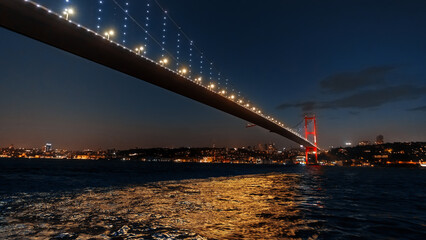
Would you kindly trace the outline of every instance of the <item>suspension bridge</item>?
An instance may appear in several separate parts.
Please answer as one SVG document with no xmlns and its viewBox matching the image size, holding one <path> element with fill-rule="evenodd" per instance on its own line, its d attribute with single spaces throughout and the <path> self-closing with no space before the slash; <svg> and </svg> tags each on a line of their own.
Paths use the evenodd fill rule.
<svg viewBox="0 0 426 240">
<path fill-rule="evenodd" d="M 170 16 L 168 12 L 155 0 L 134 1 L 126 0 L 102 0 L 94 1 L 70 0 L 58 1 L 40 0 L 36 2 L 27 0 L 1 0 L 0 5 L 0 26 L 39 41 L 108 67 L 176 93 L 235 116 L 305 146 L 307 150 L 317 151 L 316 137 L 313 142 L 308 139 L 308 135 L 314 134 L 305 130 L 305 137 L 274 117 L 265 113 L 233 87 L 228 80 L 205 55 L 195 43 Z M 133 14 L 131 6 L 137 7 Z"/>
</svg>

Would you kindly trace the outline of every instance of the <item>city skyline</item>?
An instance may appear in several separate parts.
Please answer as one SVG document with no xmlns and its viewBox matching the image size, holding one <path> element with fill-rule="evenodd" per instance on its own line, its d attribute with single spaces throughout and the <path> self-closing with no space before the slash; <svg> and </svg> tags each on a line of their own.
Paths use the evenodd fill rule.
<svg viewBox="0 0 426 240">
<path fill-rule="evenodd" d="M 426 112 L 425 49 L 423 45 L 426 35 L 420 28 L 426 21 L 424 3 L 395 1 L 386 4 L 365 2 L 327 3 L 255 3 L 245 4 L 241 1 L 227 3 L 228 9 L 222 9 L 226 1 L 204 2 L 185 0 L 184 2 L 162 1 L 176 21 L 203 47 L 205 52 L 230 78 L 232 84 L 268 112 L 276 116 L 289 126 L 294 126 L 303 119 L 304 112 L 317 114 L 319 146 L 323 148 L 330 146 L 341 146 L 348 141 L 356 143 L 365 140 L 373 141 L 381 133 L 388 142 L 407 141 L 424 141 L 426 129 L 422 120 Z M 244 128 L 247 122 L 133 78 L 0 28 L 2 57 L 0 64 L 3 92 L 0 98 L 0 106 L 3 112 L 0 122 L 1 130 L 0 146 L 17 145 L 25 147 L 35 147 L 54 141 L 60 148 L 79 149 L 83 146 L 95 149 L 145 147 L 181 147 L 222 146 L 235 147 L 253 145 L 262 142 L 273 142 L 280 146 L 295 146 L 284 138 L 259 128 Z M 241 9 L 237 13 L 231 9 Z"/>
</svg>

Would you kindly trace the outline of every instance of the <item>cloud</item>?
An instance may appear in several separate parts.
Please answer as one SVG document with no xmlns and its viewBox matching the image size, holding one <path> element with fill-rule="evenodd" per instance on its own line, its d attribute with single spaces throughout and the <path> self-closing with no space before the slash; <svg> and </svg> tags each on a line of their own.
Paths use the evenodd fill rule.
<svg viewBox="0 0 426 240">
<path fill-rule="evenodd" d="M 294 103 L 284 103 L 278 106 L 277 109 L 285 109 L 295 107 L 299 107 L 304 111 L 309 111 L 318 108 L 318 103 L 313 101 L 306 101 L 308 102 Z"/>
<path fill-rule="evenodd" d="M 323 104 L 323 108 L 357 108 L 359 109 L 375 107 L 383 105 L 387 103 L 394 102 L 416 99 L 426 94 L 426 87 L 419 87 L 408 85 L 401 85 L 399 86 L 395 86 L 378 89 L 370 90 L 354 94 L 350 96 L 341 98 L 327 103 Z"/>
<path fill-rule="evenodd" d="M 293 107 L 300 108 L 304 111 L 311 111 L 317 109 L 340 109 L 344 108 L 351 109 L 363 109 L 381 106 L 388 103 L 417 99 L 422 96 L 426 96 L 426 86 L 420 87 L 409 85 L 401 85 L 399 86 L 394 86 L 371 90 L 367 90 L 330 101 L 318 102 L 310 101 L 295 103 L 285 103 L 278 106 L 277 109 L 285 109 Z"/>
<path fill-rule="evenodd" d="M 355 72 L 345 72 L 336 74 L 328 77 L 320 81 L 320 86 L 325 90 L 332 93 L 347 92 L 363 88 L 369 86 L 377 86 L 384 83 L 387 74 L 397 68 L 394 66 L 381 66 L 377 67 L 373 67 L 367 68 L 363 70 Z"/>
<path fill-rule="evenodd" d="M 426 105 L 424 106 L 413 108 L 407 110 L 409 111 L 425 111 L 426 113 Z"/>
</svg>

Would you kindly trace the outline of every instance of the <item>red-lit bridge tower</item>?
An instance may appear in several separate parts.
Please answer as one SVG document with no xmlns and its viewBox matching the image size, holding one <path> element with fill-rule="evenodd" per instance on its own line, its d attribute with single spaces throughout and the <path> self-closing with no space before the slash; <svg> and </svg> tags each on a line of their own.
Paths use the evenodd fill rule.
<svg viewBox="0 0 426 240">
<path fill-rule="evenodd" d="M 305 138 L 308 139 L 308 136 L 311 135 L 313 136 L 313 142 L 315 146 L 306 146 L 306 154 L 305 163 L 308 164 L 308 154 L 311 152 L 315 153 L 315 157 L 316 163 L 318 162 L 317 143 L 316 124 L 316 119 L 315 115 L 308 117 L 310 116 L 305 115 Z M 308 127 L 309 121 L 313 123 L 309 129 Z"/>
</svg>

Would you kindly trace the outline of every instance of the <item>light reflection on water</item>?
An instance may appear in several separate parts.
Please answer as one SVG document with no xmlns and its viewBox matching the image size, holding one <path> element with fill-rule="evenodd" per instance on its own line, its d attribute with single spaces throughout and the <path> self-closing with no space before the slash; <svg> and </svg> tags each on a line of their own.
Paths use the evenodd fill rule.
<svg viewBox="0 0 426 240">
<path fill-rule="evenodd" d="M 69 192 L 58 191 L 66 181 L 57 181 L 51 193 L 27 191 L 23 193 L 10 191 L 0 194 L 0 239 L 423 239 L 426 234 L 426 191 L 422 183 L 426 181 L 426 172 L 421 169 L 408 169 L 332 168 L 311 166 L 303 168 L 286 168 L 284 173 L 277 173 L 176 181 L 153 182 L 126 187 L 87 188 L 83 190 L 74 189 Z M 11 187 L 5 189 L 22 186 L 19 181 L 11 181 L 21 174 L 17 173 L 0 175 Z M 48 182 L 53 178 L 45 173 L 51 171 L 43 170 L 38 176 Z M 80 174 L 75 178 L 80 181 L 88 181 L 93 175 Z M 223 169 L 237 166 L 219 165 Z M 184 165 L 173 165 L 177 168 L 186 169 Z M 71 171 L 66 169 L 65 174 Z"/>
<path fill-rule="evenodd" d="M 245 176 L 216 178 L 201 180 L 190 180 L 161 182 L 119 189 L 92 189 L 80 194 L 66 194 L 59 196 L 28 200 L 14 204 L 14 208 L 6 218 L 6 225 L 0 233 L 0 237 L 44 239 L 54 237 L 58 239 L 87 239 L 91 238 L 106 239 L 117 237 L 121 239 L 205 239 L 239 239 L 244 238 L 255 239 L 317 237 L 323 221 L 305 218 L 302 207 L 321 208 L 323 196 L 318 195 L 318 189 L 312 189 L 313 186 L 304 184 L 299 174 L 271 174 Z"/>
</svg>

